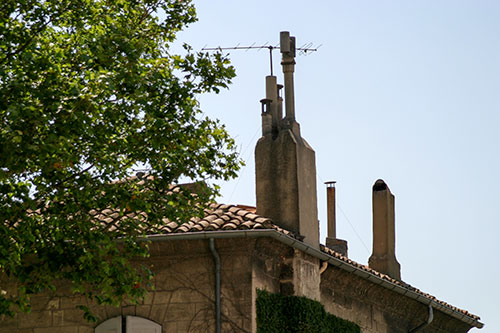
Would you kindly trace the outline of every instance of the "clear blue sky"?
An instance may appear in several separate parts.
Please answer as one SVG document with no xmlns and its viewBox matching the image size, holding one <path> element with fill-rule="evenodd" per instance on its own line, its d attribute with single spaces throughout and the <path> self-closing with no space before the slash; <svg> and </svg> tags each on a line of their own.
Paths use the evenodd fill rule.
<svg viewBox="0 0 500 333">
<path fill-rule="evenodd" d="M 304 1 L 206 1 L 196 1 L 200 20 L 179 35 L 179 41 L 187 42 L 197 49 L 207 46 L 233 46 L 279 42 L 279 31 L 288 30 L 296 37 L 299 46 L 309 42 L 322 45 L 318 52 L 297 58 L 295 81 L 296 114 L 304 137 L 316 151 L 319 214 L 323 241 L 325 236 L 326 214 L 324 181 L 336 180 L 338 204 L 337 236 L 349 241 L 349 257 L 365 265 L 371 253 L 371 187 L 377 178 L 383 178 L 396 196 L 396 255 L 400 264 L 404 281 L 447 302 L 478 315 L 486 325 L 480 332 L 500 332 L 500 315 L 498 278 L 500 274 L 500 152 L 500 1 L 443 1 L 312 1 L 306 5 Z M 229 90 L 220 94 L 200 97 L 201 105 L 206 115 L 221 120 L 236 140 L 247 163 L 237 180 L 223 184 L 221 202 L 255 205 L 253 150 L 260 133 L 260 99 L 264 97 L 265 76 L 269 74 L 268 51 L 231 51 L 231 58 L 238 74 Z M 274 62 L 281 82 L 280 57 L 276 52 Z"/>
</svg>

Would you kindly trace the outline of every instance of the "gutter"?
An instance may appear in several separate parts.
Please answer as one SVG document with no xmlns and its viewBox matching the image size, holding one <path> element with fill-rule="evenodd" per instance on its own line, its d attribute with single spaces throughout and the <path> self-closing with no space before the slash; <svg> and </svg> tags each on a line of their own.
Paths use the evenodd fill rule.
<svg viewBox="0 0 500 333">
<path fill-rule="evenodd" d="M 208 231 L 154 235 L 149 236 L 144 240 L 155 241 L 188 240 L 242 238 L 253 238 L 270 237 L 284 244 L 292 247 L 337 267 L 352 273 L 364 279 L 417 301 L 449 315 L 476 328 L 482 328 L 484 324 L 473 318 L 461 312 L 455 310 L 421 294 L 384 279 L 374 274 L 342 260 L 327 254 L 300 241 L 276 230 L 272 229 L 254 229 L 250 230 L 238 230 Z"/>
</svg>

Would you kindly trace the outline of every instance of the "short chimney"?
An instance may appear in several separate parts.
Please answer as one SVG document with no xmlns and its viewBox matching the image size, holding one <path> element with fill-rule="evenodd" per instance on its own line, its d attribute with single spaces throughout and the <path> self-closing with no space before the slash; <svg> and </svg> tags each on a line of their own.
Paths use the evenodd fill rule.
<svg viewBox="0 0 500 333">
<path fill-rule="evenodd" d="M 336 236 L 336 194 L 335 181 L 324 182 L 327 186 L 327 231 L 326 246 L 331 249 L 341 254 L 346 257 L 348 248 L 346 240 L 338 239 Z"/>
<path fill-rule="evenodd" d="M 387 185 L 383 180 L 379 179 L 374 183 L 372 196 L 373 204 L 373 252 L 369 260 L 369 266 L 375 270 L 388 275 L 394 279 L 401 280 L 400 271 L 400 265 L 396 259 L 395 252 L 395 198 Z"/>
<path fill-rule="evenodd" d="M 314 247 L 319 249 L 319 225 L 317 215 L 315 152 L 301 136 L 299 125 L 295 118 L 293 77 L 295 62 L 295 38 L 290 36 L 288 32 L 281 32 L 280 37 L 280 47 L 284 77 L 285 103 L 285 118 L 282 114 L 282 104 L 283 100 L 280 95 L 281 85 L 277 84 L 276 76 L 266 76 L 266 97 L 262 102 L 263 125 L 262 136 L 257 143 L 255 150 L 257 213 L 272 219 L 274 223 L 303 237 L 305 242 Z"/>
</svg>

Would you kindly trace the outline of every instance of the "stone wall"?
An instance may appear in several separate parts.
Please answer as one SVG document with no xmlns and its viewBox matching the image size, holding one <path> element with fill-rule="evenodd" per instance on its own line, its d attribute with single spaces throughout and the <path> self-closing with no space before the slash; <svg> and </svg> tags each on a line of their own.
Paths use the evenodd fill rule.
<svg viewBox="0 0 500 333">
<path fill-rule="evenodd" d="M 427 320 L 428 308 L 423 304 L 389 290 L 331 265 L 320 275 L 319 270 L 320 264 L 319 260 L 270 238 L 215 239 L 215 245 L 221 260 L 221 299 L 223 332 L 256 332 L 255 304 L 257 288 L 276 293 L 303 296 L 320 300 L 328 312 L 358 324 L 364 333 L 381 333 L 406 332 Z M 93 333 L 95 325 L 112 317 L 131 315 L 145 318 L 161 324 L 164 332 L 215 332 L 215 313 L 214 260 L 207 240 L 158 241 L 151 244 L 151 256 L 146 263 L 156 274 L 154 280 L 155 290 L 151 292 L 138 305 L 125 304 L 121 307 L 95 306 L 80 297 L 72 296 L 68 289 L 63 287 L 53 294 L 36 295 L 32 297 L 33 311 L 29 314 L 20 313 L 13 319 L 0 317 L 0 333 Z M 421 332 L 451 333 L 468 332 L 469 326 L 437 310 L 435 310 L 433 324 Z M 83 313 L 75 307 L 82 304 L 89 306 L 101 320 L 96 324 L 88 323 L 83 318 Z"/>
<path fill-rule="evenodd" d="M 363 333 L 386 333 L 407 332 L 425 322 L 428 317 L 428 306 L 380 286 L 333 266 L 329 266 L 327 270 L 321 275 L 321 300 L 327 311 L 337 316 L 359 324 Z M 470 328 L 468 325 L 438 310 L 434 310 L 434 319 L 430 326 L 418 332 L 449 333 L 467 332 Z"/>
<path fill-rule="evenodd" d="M 151 247 L 151 256 L 147 263 L 155 273 L 154 284 L 156 289 L 137 305 L 125 304 L 121 307 L 89 305 L 84 298 L 71 296 L 69 290 L 63 288 L 54 294 L 37 295 L 32 297 L 33 305 L 32 313 L 26 314 L 22 313 L 13 318 L 0 317 L 0 333 L 93 333 L 96 325 L 105 320 L 117 316 L 133 315 L 146 318 L 162 325 L 164 332 L 200 332 L 215 331 L 214 261 L 207 240 L 156 241 Z M 253 303 L 251 257 L 247 254 L 252 251 L 253 242 L 243 242 L 239 239 L 216 240 L 215 245 L 221 259 L 221 284 L 222 328 L 223 332 L 250 332 L 252 328 L 251 315 Z M 83 312 L 75 307 L 82 304 L 89 306 L 100 319 L 97 324 L 89 323 L 83 319 Z"/>
</svg>

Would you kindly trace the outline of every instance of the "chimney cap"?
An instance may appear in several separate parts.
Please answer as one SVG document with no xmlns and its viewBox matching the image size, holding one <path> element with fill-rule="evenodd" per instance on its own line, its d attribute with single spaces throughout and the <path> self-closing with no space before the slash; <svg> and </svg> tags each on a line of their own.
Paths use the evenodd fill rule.
<svg viewBox="0 0 500 333">
<path fill-rule="evenodd" d="M 291 51 L 290 48 L 290 33 L 287 31 L 281 31 L 280 34 L 280 52 L 283 53 L 288 53 Z"/>
<path fill-rule="evenodd" d="M 323 183 L 326 185 L 328 186 L 326 187 L 335 187 L 336 181 L 328 181 Z"/>
<path fill-rule="evenodd" d="M 378 179 L 373 186 L 373 191 L 381 191 L 388 190 L 388 186 L 387 185 L 382 179 Z"/>
</svg>

